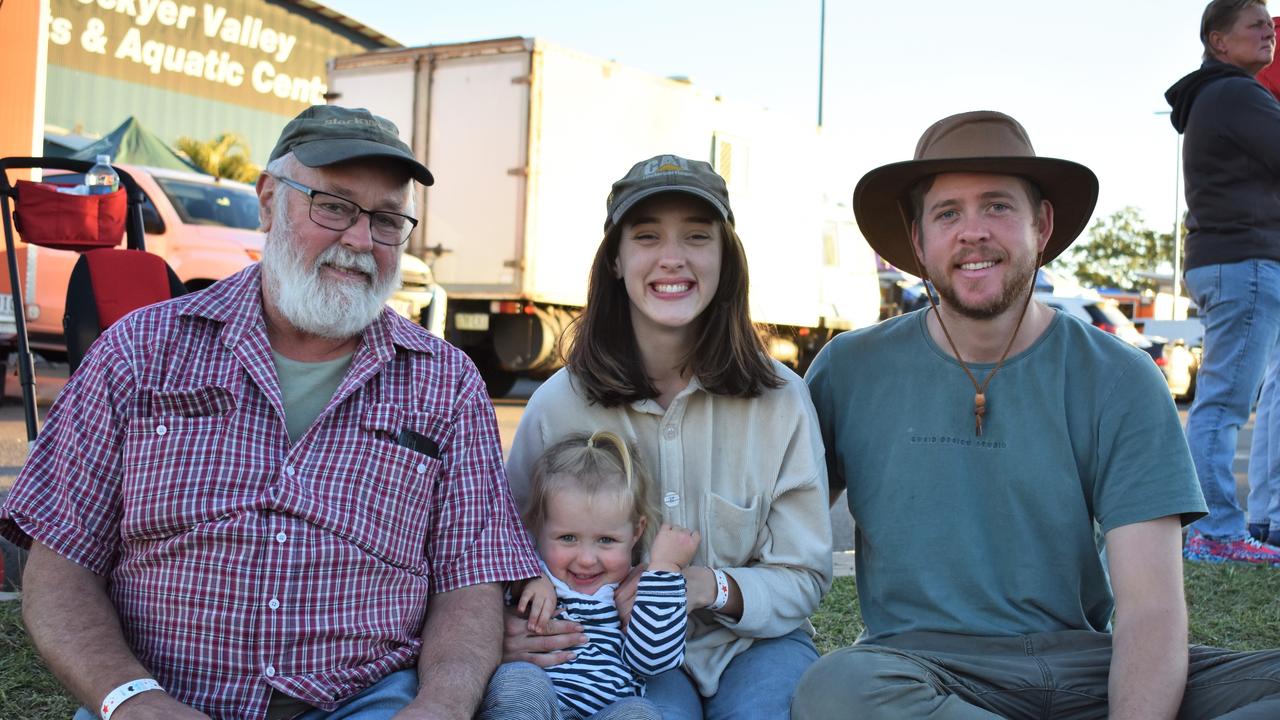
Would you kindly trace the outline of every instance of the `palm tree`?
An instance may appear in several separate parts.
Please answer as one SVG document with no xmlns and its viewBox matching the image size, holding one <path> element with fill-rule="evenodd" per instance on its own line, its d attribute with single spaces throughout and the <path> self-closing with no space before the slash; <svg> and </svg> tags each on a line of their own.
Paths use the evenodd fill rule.
<svg viewBox="0 0 1280 720">
<path fill-rule="evenodd" d="M 188 156 L 191 162 L 206 172 L 216 177 L 251 183 L 256 181 L 261 171 L 260 167 L 250 161 L 248 143 L 238 133 L 224 132 L 211 140 L 203 141 L 188 137 L 179 137 L 176 143 L 179 150 Z"/>
</svg>

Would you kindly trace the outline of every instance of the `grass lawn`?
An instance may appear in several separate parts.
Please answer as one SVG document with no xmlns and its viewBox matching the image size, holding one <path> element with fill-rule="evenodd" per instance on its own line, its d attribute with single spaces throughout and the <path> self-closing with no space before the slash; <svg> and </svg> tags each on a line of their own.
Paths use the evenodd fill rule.
<svg viewBox="0 0 1280 720">
<path fill-rule="evenodd" d="M 1280 570 L 1257 567 L 1184 563 L 1185 583 L 1188 604 L 1190 641 L 1194 643 L 1243 650 L 1280 648 Z M 856 588 L 852 578 L 838 578 L 812 620 L 817 632 L 816 643 L 821 654 L 851 644 L 863 628 L 856 601 Z"/>
<path fill-rule="evenodd" d="M 1241 650 L 1280 648 L 1280 571 L 1263 568 L 1186 564 L 1185 569 L 1192 642 Z M 0 720 L 69 720 L 76 706 L 62 691 L 27 641 L 19 616 L 20 608 L 18 602 L 1 602 L 0 607 Z M 823 653 L 852 643 L 863 628 L 856 602 L 856 589 L 852 578 L 839 578 L 814 617 L 818 649 Z"/>
<path fill-rule="evenodd" d="M 16 601 L 0 602 L 0 720 L 70 720 L 77 707 L 48 670 L 28 640 L 20 619 L 20 603 Z"/>
</svg>

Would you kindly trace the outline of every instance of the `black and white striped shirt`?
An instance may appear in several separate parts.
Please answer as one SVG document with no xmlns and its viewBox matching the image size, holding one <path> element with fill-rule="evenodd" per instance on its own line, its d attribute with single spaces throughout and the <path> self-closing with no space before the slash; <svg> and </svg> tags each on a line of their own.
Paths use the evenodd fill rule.
<svg viewBox="0 0 1280 720">
<path fill-rule="evenodd" d="M 686 586 L 682 574 L 667 572 L 644 572 L 641 577 L 627 630 L 623 633 L 613 595 L 616 584 L 605 585 L 591 596 L 576 592 L 548 573 L 555 587 L 562 610 L 559 616 L 581 624 L 588 638 L 587 644 L 573 648 L 575 659 L 547 669 L 562 707 L 587 718 L 620 698 L 643 694 L 645 678 L 679 667 L 684 657 L 686 627 Z"/>
</svg>

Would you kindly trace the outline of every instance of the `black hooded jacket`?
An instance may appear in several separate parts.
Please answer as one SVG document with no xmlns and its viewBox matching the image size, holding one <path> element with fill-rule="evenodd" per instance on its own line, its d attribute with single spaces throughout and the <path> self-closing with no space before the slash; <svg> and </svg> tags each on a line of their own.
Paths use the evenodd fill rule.
<svg viewBox="0 0 1280 720">
<path fill-rule="evenodd" d="M 1178 132 L 1184 134 L 1183 159 L 1186 197 L 1188 206 L 1185 269 L 1238 262 L 1250 259 L 1280 260 L 1280 102 L 1242 68 L 1209 59 L 1196 71 L 1182 78 L 1164 93 L 1172 108 L 1171 121 Z"/>
</svg>

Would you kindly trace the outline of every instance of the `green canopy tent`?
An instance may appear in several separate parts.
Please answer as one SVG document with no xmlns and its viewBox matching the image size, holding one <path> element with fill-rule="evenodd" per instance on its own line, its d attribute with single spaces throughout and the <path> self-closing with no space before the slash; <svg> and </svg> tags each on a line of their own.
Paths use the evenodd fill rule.
<svg viewBox="0 0 1280 720">
<path fill-rule="evenodd" d="M 70 156 L 74 159 L 92 161 L 100 154 L 110 155 L 113 163 L 125 163 L 193 172 L 203 172 L 186 160 L 165 142 L 142 126 L 136 117 L 130 116 L 125 122 L 103 138 L 81 149 Z"/>
<path fill-rule="evenodd" d="M 44 136 L 42 155 L 46 157 L 69 158 L 79 150 L 96 141 L 96 139 L 86 137 L 76 134 L 64 134 L 50 133 L 47 129 Z"/>
</svg>

